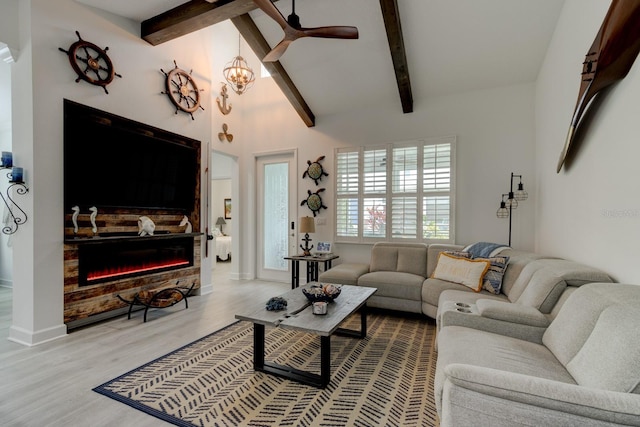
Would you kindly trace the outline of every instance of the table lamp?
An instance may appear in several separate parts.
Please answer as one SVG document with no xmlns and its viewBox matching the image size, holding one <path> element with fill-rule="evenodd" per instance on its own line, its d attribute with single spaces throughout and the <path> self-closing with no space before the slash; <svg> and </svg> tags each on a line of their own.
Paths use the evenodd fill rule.
<svg viewBox="0 0 640 427">
<path fill-rule="evenodd" d="M 309 238 L 309 233 L 315 233 L 315 223 L 313 217 L 306 216 L 300 218 L 299 227 L 299 233 L 305 233 L 305 237 L 301 240 L 306 243 L 303 247 L 302 243 L 300 246 L 303 251 L 303 256 L 311 256 L 310 250 L 313 249 L 314 246 L 309 247 L 309 243 L 312 239 Z"/>
<path fill-rule="evenodd" d="M 216 225 L 219 225 L 220 227 L 220 231 L 224 236 L 223 229 L 223 225 L 226 225 L 226 222 L 223 217 L 218 217 L 217 222 L 216 220 Z"/>
</svg>

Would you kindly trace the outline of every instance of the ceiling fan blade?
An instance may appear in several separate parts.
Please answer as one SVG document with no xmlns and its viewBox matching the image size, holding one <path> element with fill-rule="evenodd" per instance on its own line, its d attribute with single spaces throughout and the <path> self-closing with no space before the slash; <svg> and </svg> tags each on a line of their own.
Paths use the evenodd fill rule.
<svg viewBox="0 0 640 427">
<path fill-rule="evenodd" d="M 289 26 L 289 25 L 286 19 L 270 0 L 253 0 L 254 2 L 261 10 L 275 21 L 284 29 Z"/>
<path fill-rule="evenodd" d="M 312 37 L 329 38 L 352 39 L 358 39 L 359 37 L 358 28 L 351 26 L 324 26 L 326 27 L 304 28 L 299 29 L 307 36 Z"/>
<path fill-rule="evenodd" d="M 284 54 L 287 48 L 295 39 L 291 39 L 285 38 L 277 45 L 263 58 L 263 62 L 273 62 L 278 61 L 280 57 Z"/>
</svg>

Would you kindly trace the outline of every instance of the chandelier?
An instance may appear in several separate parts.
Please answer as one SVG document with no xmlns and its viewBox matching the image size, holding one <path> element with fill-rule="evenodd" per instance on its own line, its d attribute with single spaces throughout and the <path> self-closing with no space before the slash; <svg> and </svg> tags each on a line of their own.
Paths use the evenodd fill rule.
<svg viewBox="0 0 640 427">
<path fill-rule="evenodd" d="M 252 86 L 255 81 L 255 74 L 244 59 L 240 54 L 240 33 L 238 36 L 238 55 L 230 62 L 226 66 L 223 71 L 224 78 L 238 95 L 242 94 Z"/>
</svg>

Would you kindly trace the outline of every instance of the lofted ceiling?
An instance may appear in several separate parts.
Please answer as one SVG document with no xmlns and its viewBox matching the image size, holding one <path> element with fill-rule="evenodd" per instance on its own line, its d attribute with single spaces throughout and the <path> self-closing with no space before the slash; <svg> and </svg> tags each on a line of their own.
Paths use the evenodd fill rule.
<svg viewBox="0 0 640 427">
<path fill-rule="evenodd" d="M 292 43 L 280 61 L 266 66 L 308 126 L 313 126 L 314 116 L 336 114 L 372 105 L 391 103 L 405 113 L 434 97 L 535 81 L 561 10 L 565 0 L 296 0 L 296 11 L 303 27 L 334 25 L 350 25 L 358 27 L 360 37 L 356 40 L 302 38 Z M 192 6 L 194 10 L 226 9 L 224 16 L 242 14 L 232 20 L 255 51 L 260 42 L 251 38 L 263 38 L 262 50 L 275 46 L 284 36 L 279 26 L 248 0 L 161 0 L 75 0 L 81 3 L 148 24 L 155 17 L 170 23 L 184 18 L 179 10 L 168 12 L 171 8 Z M 384 9 L 389 23 L 400 24 L 400 38 L 390 45 L 385 28 Z M 209 24 L 204 13 L 193 18 L 187 26 L 196 29 Z M 285 17 L 291 13 L 291 0 L 280 0 L 275 3 Z M 396 80 L 396 70 L 401 71 L 402 79 Z"/>
</svg>

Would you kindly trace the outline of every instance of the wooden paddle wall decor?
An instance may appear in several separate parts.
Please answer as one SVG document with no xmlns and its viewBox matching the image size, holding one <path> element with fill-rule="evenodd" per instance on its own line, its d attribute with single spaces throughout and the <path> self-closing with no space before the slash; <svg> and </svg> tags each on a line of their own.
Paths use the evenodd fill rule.
<svg viewBox="0 0 640 427">
<path fill-rule="evenodd" d="M 575 138 L 577 130 L 581 123 L 581 118 L 597 93 L 609 86 L 621 80 L 627 75 L 637 56 L 640 51 L 640 0 L 613 0 L 599 31 L 585 58 L 577 102 L 568 133 L 557 167 L 557 172 L 559 173 L 567 157 L 576 149 Z"/>
</svg>

